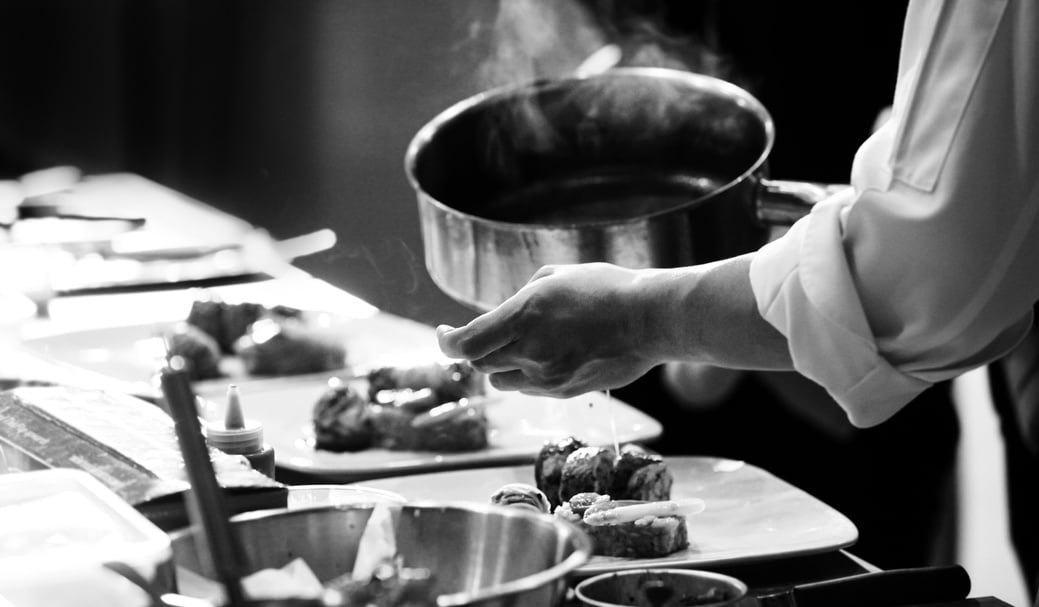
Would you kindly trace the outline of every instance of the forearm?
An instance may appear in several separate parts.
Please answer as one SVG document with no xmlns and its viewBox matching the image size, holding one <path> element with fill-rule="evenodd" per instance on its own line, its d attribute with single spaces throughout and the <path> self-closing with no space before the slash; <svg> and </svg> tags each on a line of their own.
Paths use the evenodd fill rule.
<svg viewBox="0 0 1039 607">
<path fill-rule="evenodd" d="M 762 317 L 758 311 L 749 277 L 751 253 L 740 257 L 704 265 L 646 272 L 639 279 L 639 293 L 643 300 L 645 332 L 650 355 L 662 361 L 690 361 L 731 368 L 766 370 L 793 370 L 786 338 Z"/>
</svg>

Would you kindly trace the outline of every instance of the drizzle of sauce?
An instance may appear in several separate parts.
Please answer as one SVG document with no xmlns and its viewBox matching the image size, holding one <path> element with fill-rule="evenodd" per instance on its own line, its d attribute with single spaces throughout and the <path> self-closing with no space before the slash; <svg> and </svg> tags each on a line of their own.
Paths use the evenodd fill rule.
<svg viewBox="0 0 1039 607">
<path fill-rule="evenodd" d="M 610 429 L 616 458 L 620 459 L 620 450 L 615 415 L 615 408 L 610 394 L 610 390 L 606 389 L 605 392 Z"/>
</svg>

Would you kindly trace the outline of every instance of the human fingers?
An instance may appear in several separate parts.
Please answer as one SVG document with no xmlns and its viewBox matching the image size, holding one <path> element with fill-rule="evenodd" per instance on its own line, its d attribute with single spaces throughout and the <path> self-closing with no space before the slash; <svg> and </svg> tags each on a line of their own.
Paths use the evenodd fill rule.
<svg viewBox="0 0 1039 607">
<path fill-rule="evenodd" d="M 494 351 L 515 341 L 516 337 L 512 324 L 501 320 L 492 312 L 478 317 L 463 327 L 457 328 L 442 324 L 435 329 L 439 347 L 444 354 L 453 358 L 474 360 L 482 358 Z"/>
<path fill-rule="evenodd" d="M 530 297 L 530 290 L 525 287 L 492 310 L 477 317 L 464 326 L 456 328 L 445 325 L 437 326 L 436 333 L 439 345 L 444 354 L 450 357 L 472 360 L 481 358 L 498 349 L 516 340 L 522 328 L 518 319 L 522 316 L 525 301 Z M 551 266 L 540 270 L 552 273 Z"/>
<path fill-rule="evenodd" d="M 559 267 L 556 265 L 544 265 L 539 268 L 531 277 L 526 284 L 529 284 L 535 281 L 552 275 L 556 273 Z"/>
<path fill-rule="evenodd" d="M 517 369 L 507 371 L 491 373 L 487 378 L 490 385 L 494 388 L 501 391 L 518 391 L 531 388 L 531 382 L 522 371 Z"/>
<path fill-rule="evenodd" d="M 527 360 L 517 347 L 518 341 L 513 341 L 490 353 L 483 357 L 470 360 L 470 364 L 477 370 L 488 375 L 490 374 L 522 369 L 524 367 L 523 363 Z"/>
<path fill-rule="evenodd" d="M 529 373 L 522 370 L 517 369 L 493 373 L 488 375 L 488 381 L 492 387 L 500 391 L 514 391 L 533 396 L 542 396 L 556 398 L 571 398 L 587 392 L 592 388 L 572 382 L 561 382 L 535 379 Z"/>
</svg>

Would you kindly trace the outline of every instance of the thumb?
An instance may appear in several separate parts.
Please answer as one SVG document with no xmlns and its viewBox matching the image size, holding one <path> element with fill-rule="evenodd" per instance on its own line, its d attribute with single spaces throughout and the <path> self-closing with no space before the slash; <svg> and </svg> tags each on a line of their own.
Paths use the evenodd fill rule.
<svg viewBox="0 0 1039 607">
<path fill-rule="evenodd" d="M 515 340 L 516 336 L 514 330 L 515 323 L 511 322 L 510 307 L 507 303 L 492 311 L 477 317 L 463 327 L 455 328 L 448 325 L 439 325 L 436 330 L 438 344 L 444 354 L 450 357 L 471 360 L 482 358 Z"/>
<path fill-rule="evenodd" d="M 437 326 L 435 330 L 437 342 L 439 347 L 444 354 L 452 358 L 464 358 L 459 352 L 457 344 L 457 337 L 452 335 L 459 330 L 449 325 L 442 324 Z"/>
</svg>

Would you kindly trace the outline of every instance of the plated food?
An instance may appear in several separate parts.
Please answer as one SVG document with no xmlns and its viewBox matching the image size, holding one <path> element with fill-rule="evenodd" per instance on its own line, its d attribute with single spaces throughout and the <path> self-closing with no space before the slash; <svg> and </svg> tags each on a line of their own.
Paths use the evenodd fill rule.
<svg viewBox="0 0 1039 607">
<path fill-rule="evenodd" d="M 484 377 L 467 363 L 433 361 L 411 365 L 383 365 L 345 381 L 331 377 L 327 388 L 311 406 L 315 449 L 336 452 L 353 452 L 374 448 L 403 451 L 460 452 L 480 450 L 488 446 L 488 421 L 482 403 L 473 398 L 484 395 Z M 248 376 L 273 376 L 308 375 L 341 370 L 347 367 L 346 352 L 341 339 L 332 338 L 307 322 L 302 310 L 285 306 L 270 307 L 254 303 L 227 303 L 211 297 L 196 298 L 185 321 L 165 330 L 164 338 L 170 353 L 185 357 L 193 381 L 225 378 L 221 364 L 224 356 L 233 356 L 240 360 Z"/>
<path fill-rule="evenodd" d="M 371 370 L 362 384 L 333 380 L 314 406 L 312 417 L 316 448 L 335 452 L 356 451 L 377 447 L 392 450 L 454 452 L 472 451 L 486 448 L 488 444 L 488 421 L 482 402 L 476 399 L 484 394 L 483 376 L 465 362 L 438 362 L 408 367 L 381 367 Z"/>
<path fill-rule="evenodd" d="M 220 378 L 226 375 L 222 367 L 222 359 L 227 356 L 238 357 L 249 376 L 286 376 L 343 369 L 347 363 L 345 346 L 308 322 L 302 310 L 286 306 L 267 306 L 252 302 L 228 303 L 211 296 L 201 296 L 194 301 L 185 320 L 165 330 L 162 334 L 170 355 L 178 355 L 185 359 L 191 379 L 195 381 Z"/>
<path fill-rule="evenodd" d="M 185 362 L 191 381 L 197 381 L 219 378 L 225 376 L 220 367 L 222 354 L 220 346 L 214 337 L 195 325 L 185 322 L 176 325 L 164 332 L 163 336 L 169 356 L 180 356 Z"/>
<path fill-rule="evenodd" d="M 574 496 L 565 504 L 556 509 L 555 514 L 573 523 L 590 535 L 593 541 L 593 552 L 598 555 L 631 558 L 660 558 L 688 548 L 689 540 L 686 516 L 702 510 L 702 502 L 690 502 L 686 511 L 686 505 L 668 501 L 656 502 L 644 502 L 633 500 L 613 500 L 610 496 L 593 493 L 582 493 Z"/>
<path fill-rule="evenodd" d="M 852 545 L 858 537 L 857 528 L 848 518 L 822 501 L 755 465 L 731 459 L 701 456 L 665 456 L 664 460 L 674 480 L 670 499 L 679 509 L 688 504 L 702 503 L 703 511 L 686 517 L 689 544 L 688 548 L 657 558 L 630 558 L 595 555 L 578 570 L 579 577 L 624 570 L 667 567 L 709 569 L 829 552 Z M 425 500 L 485 502 L 505 484 L 535 485 L 532 479 L 533 459 L 545 437 L 529 450 L 528 463 L 418 473 L 363 481 L 363 486 L 395 492 L 411 502 Z M 602 438 L 576 431 L 546 435 L 550 439 L 572 434 L 594 444 Z M 540 517 L 559 519 L 555 514 Z M 611 442 L 608 437 L 600 445 Z"/>
<path fill-rule="evenodd" d="M 567 436 L 558 440 L 546 442 L 541 448 L 535 461 L 534 474 L 536 486 L 546 494 L 553 509 L 567 502 L 574 495 L 587 492 L 610 495 L 615 499 L 653 501 L 669 499 L 674 479 L 660 455 L 638 444 L 630 443 L 620 446 L 620 454 L 610 448 L 590 446 L 585 442 L 572 436 Z"/>
<path fill-rule="evenodd" d="M 596 555 L 635 558 L 658 558 L 686 549 L 690 545 L 685 516 L 701 511 L 705 505 L 698 499 L 670 502 L 673 476 L 661 456 L 639 445 L 629 443 L 620 447 L 619 453 L 613 448 L 591 446 L 572 436 L 544 443 L 535 462 L 534 473 L 535 484 L 511 483 L 504 485 L 491 496 L 491 503 L 534 509 L 559 516 L 577 525 L 592 537 Z"/>
<path fill-rule="evenodd" d="M 322 481 L 354 482 L 381 477 L 462 468 L 532 462 L 545 439 L 574 434 L 597 445 L 610 441 L 614 429 L 622 442 L 654 440 L 661 432 L 660 423 L 641 410 L 597 392 L 562 400 L 511 392 L 499 392 L 487 385 L 487 395 L 468 398 L 468 403 L 484 412 L 487 418 L 487 447 L 455 452 L 374 448 L 343 452 L 316 447 L 313 412 L 331 377 L 340 377 L 363 394 L 368 392 L 368 371 L 390 368 L 389 377 L 401 380 L 419 375 L 418 368 L 445 361 L 436 345 L 435 330 L 424 324 L 384 313 L 351 310 L 349 301 L 324 297 L 321 290 L 291 286 L 273 281 L 265 287 L 217 287 L 207 291 L 229 302 L 261 302 L 270 307 L 283 303 L 303 309 L 303 322 L 346 345 L 347 366 L 331 371 L 297 375 L 268 377 L 248 375 L 239 355 L 221 354 L 223 377 L 194 382 L 195 393 L 213 406 L 206 410 L 219 420 L 229 383 L 238 385 L 247 415 L 263 423 L 265 440 L 276 450 L 278 467 Z M 156 400 L 160 394 L 152 376 L 164 354 L 160 334 L 185 318 L 199 292 L 183 292 L 171 298 L 162 315 L 170 320 L 81 329 L 36 336 L 24 342 L 30 354 L 46 356 L 48 370 L 53 362 L 99 375 L 111 388 Z M 483 501 L 496 486 L 480 494 Z M 616 423 L 602 413 L 608 409 Z M 142 297 L 142 305 L 153 300 Z"/>
<path fill-rule="evenodd" d="M 253 302 L 228 303 L 211 294 L 202 294 L 193 301 L 185 322 L 200 329 L 215 340 L 221 352 L 227 354 L 235 353 L 235 343 L 249 332 L 251 325 L 263 318 L 270 318 L 279 320 L 302 319 L 303 315 L 301 310 L 286 306 L 267 306 Z"/>
</svg>

